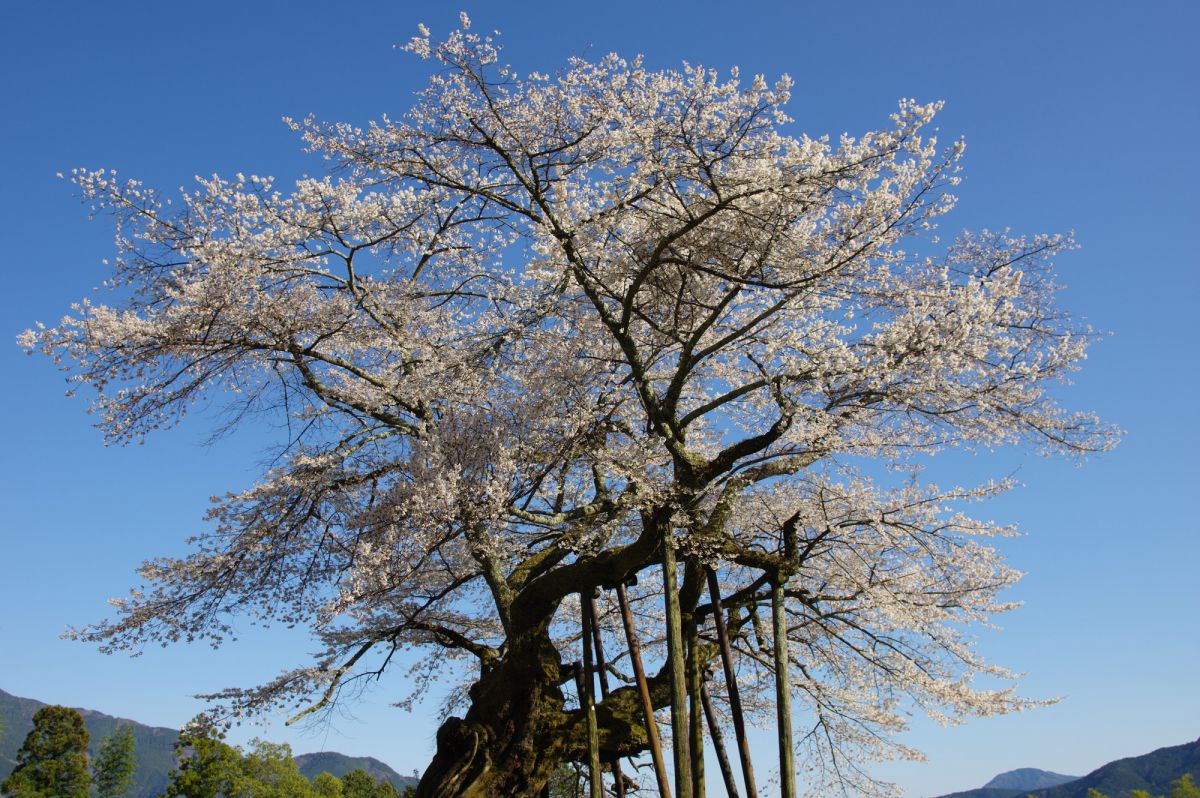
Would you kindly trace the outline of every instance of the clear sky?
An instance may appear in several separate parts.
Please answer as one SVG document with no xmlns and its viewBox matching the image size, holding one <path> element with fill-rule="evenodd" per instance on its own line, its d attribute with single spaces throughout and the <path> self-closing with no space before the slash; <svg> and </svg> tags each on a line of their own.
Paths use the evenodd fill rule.
<svg viewBox="0 0 1200 798">
<path fill-rule="evenodd" d="M 1027 674 L 1025 694 L 1064 700 L 1048 709 L 945 729 L 918 720 L 904 740 L 928 753 L 929 762 L 878 768 L 918 797 L 978 786 L 1002 770 L 1030 766 L 1079 775 L 1109 760 L 1200 737 L 1200 533 L 1197 405 L 1200 187 L 1199 5 L 1193 2 L 686 2 L 539 2 L 466 6 L 478 29 L 501 29 L 508 62 L 550 72 L 572 54 L 645 53 L 652 67 L 694 63 L 797 78 L 791 113 L 798 132 L 839 134 L 882 127 L 898 98 L 943 99 L 942 135 L 967 139 L 962 203 L 943 228 L 1003 228 L 1024 232 L 1075 230 L 1083 249 L 1058 261 L 1066 307 L 1112 335 L 1097 347 L 1063 402 L 1097 411 L 1128 433 L 1118 450 L 1077 467 L 1020 451 L 981 454 L 953 468 L 978 476 L 1015 473 L 1025 487 L 986 508 L 990 518 L 1018 523 L 1029 535 L 1003 543 L 1008 557 L 1028 575 L 1013 594 L 1027 603 L 979 641 L 990 658 Z M 1 251 L 0 330 L 11 337 L 37 320 L 52 322 L 105 277 L 100 260 L 111 255 L 111 231 L 104 221 L 91 222 L 57 173 L 78 165 L 110 166 L 166 189 L 215 171 L 295 176 L 322 166 L 305 158 L 280 116 L 362 121 L 404 111 L 429 66 L 396 51 L 422 21 L 443 32 L 453 24 L 459 6 L 404 2 L 75 2 L 6 3 L 0 42 L 1 215 L 9 231 Z M 131 449 L 106 448 L 51 363 L 1 346 L 0 689 L 41 700 L 93 708 L 156 725 L 179 726 L 202 707 L 191 695 L 266 678 L 307 647 L 297 635 L 250 630 L 228 649 L 154 650 L 137 659 L 104 657 L 86 646 L 57 639 L 65 627 L 102 618 L 107 597 L 124 593 L 143 557 L 180 552 L 182 538 L 199 530 L 208 497 L 252 480 L 272 429 L 207 445 L 205 416 Z M 408 713 L 386 707 L 403 689 L 394 678 L 329 726 L 297 731 L 275 727 L 237 732 L 289 741 L 300 752 L 325 748 L 380 757 L 404 773 L 423 766 L 431 755 L 437 702 Z"/>
</svg>

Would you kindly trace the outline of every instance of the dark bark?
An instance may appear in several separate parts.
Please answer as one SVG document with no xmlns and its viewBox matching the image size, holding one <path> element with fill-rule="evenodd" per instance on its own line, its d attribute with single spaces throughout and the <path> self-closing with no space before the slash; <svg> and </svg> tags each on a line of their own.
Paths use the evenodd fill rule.
<svg viewBox="0 0 1200 798">
<path fill-rule="evenodd" d="M 470 692 L 471 705 L 464 718 L 449 718 L 437 732 L 437 752 L 417 787 L 417 798 L 533 798 L 538 795 L 559 763 L 588 761 L 587 716 L 582 710 L 566 710 L 562 684 L 574 678 L 569 666 L 562 663 L 549 635 L 550 610 L 541 623 L 525 625 L 529 631 L 518 632 L 527 616 L 514 614 L 514 632 L 503 656 L 482 674 Z M 638 687 L 630 685 L 612 690 L 606 699 L 594 705 L 601 761 L 605 764 L 646 751 L 650 745 Z M 660 672 L 646 678 L 646 688 L 655 709 L 670 705 L 670 667 L 666 664 Z M 703 646 L 702 657 L 707 658 L 716 654 Z"/>
<path fill-rule="evenodd" d="M 587 712 L 566 709 L 562 685 L 573 679 L 571 668 L 562 662 L 548 631 L 563 598 L 572 593 L 589 593 L 598 586 L 622 584 L 641 570 L 675 558 L 662 547 L 670 534 L 667 511 L 643 514 L 643 534 L 627 546 L 551 567 L 547 570 L 530 569 L 509 583 L 514 595 L 506 613 L 506 641 L 499 655 L 491 659 L 470 691 L 470 706 L 464 718 L 449 718 L 437 732 L 437 753 L 418 786 L 416 798 L 536 798 L 560 763 L 589 761 Z M 650 749 L 651 743 L 638 685 L 625 685 L 594 704 L 600 760 L 607 765 Z M 680 624 L 691 621 L 704 583 L 702 570 L 690 562 L 679 589 L 665 596 L 675 631 L 673 643 L 681 649 Z M 654 709 L 671 707 L 673 692 L 685 692 L 683 651 L 679 649 L 645 685 Z M 679 796 L 691 796 L 686 698 L 680 695 L 678 719 L 682 722 L 680 761 L 686 775 Z M 717 655 L 716 645 L 700 640 L 695 650 L 696 666 L 702 668 Z"/>
</svg>

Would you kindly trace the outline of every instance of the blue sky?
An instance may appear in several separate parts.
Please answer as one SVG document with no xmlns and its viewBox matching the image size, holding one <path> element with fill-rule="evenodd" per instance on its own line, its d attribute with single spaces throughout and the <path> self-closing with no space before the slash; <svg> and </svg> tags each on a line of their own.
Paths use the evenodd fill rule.
<svg viewBox="0 0 1200 798">
<path fill-rule="evenodd" d="M 1075 230 L 1083 249 L 1059 260 L 1065 307 L 1110 333 L 1063 396 L 1066 405 L 1096 410 L 1127 432 L 1121 447 L 1080 467 L 1010 450 L 954 462 L 955 475 L 1016 475 L 1026 487 L 984 508 L 985 516 L 1018 523 L 1029 535 L 1003 543 L 1005 553 L 1028 575 L 1014 593 L 1027 604 L 1002 620 L 1004 631 L 982 635 L 981 649 L 996 661 L 1029 674 L 1022 685 L 1029 696 L 1065 698 L 1056 707 L 946 729 L 917 721 L 904 741 L 926 751 L 930 762 L 878 768 L 918 797 L 978 786 L 1000 771 L 1027 766 L 1081 774 L 1108 760 L 1200 737 L 1200 622 L 1200 526 L 1193 503 L 1197 482 L 1198 263 L 1200 99 L 1196 92 L 1198 8 L 1193 2 L 792 3 L 618 2 L 585 5 L 544 2 L 468 7 L 477 28 L 502 30 L 507 60 L 524 69 L 553 70 L 572 54 L 645 53 L 654 67 L 689 62 L 797 78 L 791 114 L 808 134 L 858 132 L 882 126 L 898 98 L 943 99 L 942 135 L 967 139 L 962 203 L 943 228 L 1011 227 L 1020 232 Z M 164 188 L 185 184 L 194 174 L 243 171 L 290 177 L 322 167 L 304 157 L 281 115 L 359 121 L 404 111 L 427 66 L 396 51 L 422 20 L 439 32 L 451 27 L 460 6 L 391 2 L 114 2 L 11 3 L 0 38 L 3 182 L 0 215 L 8 224 L 0 318 L 10 337 L 38 320 L 52 322 L 105 277 L 100 261 L 111 254 L 111 231 L 104 221 L 89 222 L 68 185 L 53 176 L 76 165 L 110 166 Z M 125 592 L 142 557 L 181 552 L 181 539 L 199 530 L 208 495 L 249 483 L 262 459 L 269 429 L 207 445 L 204 416 L 131 449 L 106 448 L 50 362 L 2 347 L 1 448 L 0 689 L 46 701 L 87 706 L 157 725 L 179 726 L 202 706 L 190 695 L 267 677 L 308 648 L 297 634 L 251 630 L 228 649 L 153 650 L 136 659 L 107 657 L 58 637 L 65 627 L 102 618 L 107 597 Z M 308 730 L 250 729 L 305 751 L 326 748 L 379 757 L 403 772 L 424 766 L 432 750 L 436 703 L 409 714 L 385 706 L 402 691 L 396 678 L 329 726 Z"/>
</svg>

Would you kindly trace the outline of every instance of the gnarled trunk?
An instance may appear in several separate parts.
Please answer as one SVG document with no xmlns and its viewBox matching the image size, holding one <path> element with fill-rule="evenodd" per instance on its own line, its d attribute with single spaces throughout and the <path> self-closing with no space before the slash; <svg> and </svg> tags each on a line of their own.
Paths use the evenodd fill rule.
<svg viewBox="0 0 1200 798">
<path fill-rule="evenodd" d="M 489 798 L 504 796 L 535 798 L 565 756 L 569 747 L 563 737 L 564 726 L 569 725 L 572 713 L 565 712 L 558 654 L 544 631 L 527 638 L 526 645 L 510 648 L 506 656 L 485 673 L 470 691 L 471 705 L 465 718 L 451 717 L 437 730 L 437 749 L 417 788 L 417 798 Z"/>
<path fill-rule="evenodd" d="M 504 657 L 482 675 L 470 691 L 471 705 L 465 718 L 450 717 L 438 730 L 436 754 L 417 787 L 417 798 L 536 798 L 560 763 L 587 759 L 587 718 L 581 710 L 566 710 L 561 684 L 570 679 L 570 672 L 561 662 L 544 626 L 535 633 L 512 638 Z M 636 686 L 621 686 L 595 706 L 601 761 L 606 764 L 648 750 L 649 740 Z M 647 680 L 655 708 L 669 704 L 669 677 L 667 667 Z"/>
</svg>

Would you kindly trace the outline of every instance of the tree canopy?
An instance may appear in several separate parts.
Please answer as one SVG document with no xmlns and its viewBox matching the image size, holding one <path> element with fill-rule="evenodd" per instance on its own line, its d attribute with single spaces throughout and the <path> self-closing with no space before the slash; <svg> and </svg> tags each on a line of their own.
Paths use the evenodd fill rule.
<svg viewBox="0 0 1200 798">
<path fill-rule="evenodd" d="M 98 747 L 95 759 L 92 763 L 92 780 L 97 798 L 120 798 L 128 793 L 133 784 L 137 768 L 136 743 L 131 725 L 124 724 L 103 739 Z"/>
<path fill-rule="evenodd" d="M 462 688 L 417 795 L 535 795 L 563 761 L 615 763 L 652 745 L 615 588 L 626 590 L 648 667 L 644 700 L 672 709 L 674 749 L 702 743 L 699 688 L 726 638 L 731 660 L 710 682 L 717 726 L 741 717 L 726 674 L 735 674 L 751 722 L 794 700 L 799 734 L 780 743 L 816 767 L 816 779 L 878 789 L 854 764 L 868 757 L 917 755 L 893 741 L 910 706 L 950 720 L 1029 707 L 1011 688 L 980 689 L 972 679 L 1011 676 L 972 651 L 968 629 L 1011 606 L 1001 592 L 1018 579 L 986 541 L 1011 529 L 965 515 L 963 505 L 1008 489 L 1008 481 L 946 488 L 920 479 L 922 458 L 948 449 L 1027 444 L 1068 457 L 1108 448 L 1114 436 L 1091 415 L 1063 410 L 1048 391 L 1081 362 L 1092 334 L 1056 307 L 1052 259 L 1073 246 L 1070 236 L 981 231 L 939 241 L 935 224 L 953 207 L 962 143 L 941 144 L 928 130 L 939 106 L 905 99 L 884 129 L 834 141 L 797 134 L 784 110 L 792 85 L 694 67 L 659 71 L 616 55 L 572 60 L 557 75 L 523 74 L 503 63 L 495 39 L 473 33 L 467 19 L 439 43 L 423 28 L 406 49 L 437 67 L 406 115 L 361 127 L 308 120 L 289 123 L 335 171 L 285 188 L 260 175 L 205 178 L 176 200 L 104 169 L 73 171 L 85 199 L 118 221 L 113 304 L 83 302 L 59 326 L 24 335 L 96 391 L 97 421 L 111 442 L 134 442 L 211 397 L 230 401 L 226 432 L 267 412 L 287 421 L 276 464 L 253 487 L 218 498 L 190 556 L 149 560 L 116 618 L 77 633 L 113 652 L 156 642 L 227 639 L 235 617 L 307 626 L 325 647 L 313 663 L 287 663 L 276 681 L 214 695 L 235 715 L 277 705 L 327 707 L 352 680 L 385 672 L 400 649 L 429 652 L 412 677 L 415 697 L 462 659 Z M 587 603 L 609 663 L 588 665 Z M 587 685 L 598 670 L 618 680 L 592 701 Z"/>
<path fill-rule="evenodd" d="M 0 791 L 16 798 L 89 798 L 91 786 L 87 755 L 90 737 L 79 711 L 61 706 L 44 706 L 34 714 L 33 725 L 17 754 L 15 768 L 0 787 Z"/>
</svg>

